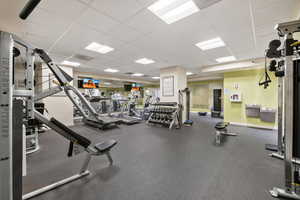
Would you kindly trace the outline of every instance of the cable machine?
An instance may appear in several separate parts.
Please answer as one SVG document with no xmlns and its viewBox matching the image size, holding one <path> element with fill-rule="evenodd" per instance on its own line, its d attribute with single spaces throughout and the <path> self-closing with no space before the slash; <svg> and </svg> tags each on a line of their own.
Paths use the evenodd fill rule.
<svg viewBox="0 0 300 200">
<path fill-rule="evenodd" d="M 300 79 L 299 81 L 300 73 L 299 48 L 299 42 L 293 38 L 295 32 L 300 32 L 300 20 L 284 23 L 278 24 L 276 27 L 279 37 L 284 38 L 284 49 L 279 50 L 280 43 L 274 42 L 270 44 L 269 52 L 266 54 L 269 58 L 273 56 L 277 58 L 282 57 L 284 62 L 283 72 L 284 70 L 283 83 L 283 101 L 278 102 L 283 104 L 283 108 L 282 119 L 277 119 L 282 122 L 282 126 L 278 128 L 283 133 L 285 140 L 283 153 L 284 151 L 285 175 L 285 188 L 280 188 L 274 187 L 270 192 L 273 197 L 283 197 L 293 199 L 300 199 L 300 175 L 299 177 L 300 168 L 296 161 L 300 156 L 300 138 L 299 134 L 300 128 L 300 108 L 299 104 L 300 98 Z"/>
<path fill-rule="evenodd" d="M 95 156 L 106 155 L 112 165 L 112 159 L 110 155 L 110 150 L 118 143 L 114 140 L 110 140 L 97 144 L 93 145 L 91 141 L 75 132 L 53 118 L 49 119 L 35 109 L 35 102 L 59 92 L 64 91 L 79 110 L 83 108 L 73 101 L 74 96 L 78 97 L 89 110 L 94 121 L 104 125 L 106 124 L 96 114 L 91 106 L 78 90 L 69 84 L 73 78 L 71 77 L 58 66 L 52 62 L 51 58 L 41 49 L 36 48 L 25 42 L 16 36 L 10 33 L 0 31 L 0 125 L 0 200 L 16 200 L 27 199 L 48 191 L 76 180 L 89 174 L 87 169 L 91 156 Z M 24 170 L 23 165 L 25 160 L 24 158 L 25 146 L 23 142 L 25 133 L 25 126 L 27 126 L 28 120 L 36 119 L 51 128 L 70 142 L 68 156 L 72 156 L 73 149 L 76 154 L 74 147 L 80 147 L 87 152 L 87 157 L 79 173 L 45 187 L 22 196 L 22 178 Z M 58 82 L 58 86 L 45 91 L 35 96 L 34 87 L 34 61 L 37 54 L 45 62 L 56 78 Z M 17 46 L 24 49 L 26 53 L 25 89 L 15 89 L 14 81 L 14 53 Z"/>
</svg>

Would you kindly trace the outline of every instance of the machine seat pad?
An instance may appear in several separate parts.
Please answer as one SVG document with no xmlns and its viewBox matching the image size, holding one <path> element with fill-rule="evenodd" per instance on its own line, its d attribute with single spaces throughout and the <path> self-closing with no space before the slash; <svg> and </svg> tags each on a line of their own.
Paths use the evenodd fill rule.
<svg viewBox="0 0 300 200">
<path fill-rule="evenodd" d="M 109 140 L 96 144 L 95 147 L 99 152 L 103 153 L 107 151 L 111 151 L 109 150 L 114 147 L 117 143 L 117 141 L 115 140 L 111 140 L 113 139 Z"/>
<path fill-rule="evenodd" d="M 215 125 L 215 129 L 220 130 L 224 129 L 230 124 L 227 122 L 219 122 Z"/>
<path fill-rule="evenodd" d="M 83 136 L 80 135 L 65 125 L 59 121 L 52 117 L 50 120 L 51 122 L 64 131 L 64 133 L 57 132 L 60 134 L 70 141 L 76 144 L 83 146 L 85 148 L 87 148 L 91 143 L 91 141 Z"/>
</svg>

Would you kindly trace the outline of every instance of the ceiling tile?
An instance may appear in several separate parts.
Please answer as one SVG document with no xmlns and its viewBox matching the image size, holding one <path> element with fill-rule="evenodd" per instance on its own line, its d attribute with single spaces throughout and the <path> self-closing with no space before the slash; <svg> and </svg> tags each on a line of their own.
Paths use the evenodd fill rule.
<svg viewBox="0 0 300 200">
<path fill-rule="evenodd" d="M 85 12 L 84 12 L 82 16 L 79 18 L 77 22 L 80 24 L 90 27 L 103 32 L 107 32 L 111 29 L 115 27 L 117 27 L 121 24 L 119 22 L 106 15 L 101 14 L 101 13 L 96 10 L 92 8 L 90 8 Z"/>
<path fill-rule="evenodd" d="M 64 1 L 58 0 L 48 0 L 46 1 L 41 1 L 41 2 L 38 6 L 38 7 L 48 11 L 51 12 L 53 17 L 56 16 L 58 16 L 64 19 L 74 20 L 75 19 L 83 13 L 87 7 L 88 6 L 84 4 L 74 0 L 62 0 Z"/>
<path fill-rule="evenodd" d="M 95 0 L 91 5 L 98 10 L 120 21 L 120 22 L 124 22 L 125 21 L 136 14 L 144 8 L 136 1 L 138 0 L 121 0 L 123 1 L 117 0 Z"/>
<path fill-rule="evenodd" d="M 143 34 L 139 32 L 133 28 L 130 27 L 124 24 L 122 25 L 121 25 L 112 29 L 109 31 L 109 35 L 113 38 L 117 39 L 126 43 L 133 41 L 142 36 Z"/>
<path fill-rule="evenodd" d="M 103 43 L 103 41 L 107 41 L 107 36 L 104 34 L 78 24 L 74 24 L 70 30 L 59 40 L 57 44 L 53 47 L 52 52 L 60 54 L 60 53 L 67 54 L 74 54 L 83 49 L 89 44 L 92 42 L 96 42 Z M 94 55 L 99 55 L 95 51 Z"/>
<path fill-rule="evenodd" d="M 128 25 L 145 34 L 148 34 L 154 32 L 158 30 L 164 30 L 169 28 L 169 26 L 152 13 L 147 9 L 140 12 L 136 15 L 128 20 L 126 23 Z"/>
</svg>

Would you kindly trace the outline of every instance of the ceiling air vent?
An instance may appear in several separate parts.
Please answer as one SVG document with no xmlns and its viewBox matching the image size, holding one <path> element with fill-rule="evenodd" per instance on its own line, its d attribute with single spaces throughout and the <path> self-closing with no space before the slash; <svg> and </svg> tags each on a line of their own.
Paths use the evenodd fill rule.
<svg viewBox="0 0 300 200">
<path fill-rule="evenodd" d="M 209 7 L 223 0 L 199 0 L 198 2 L 197 0 L 197 5 L 198 5 L 200 9 L 204 9 Z"/>
<path fill-rule="evenodd" d="M 127 72 L 123 74 L 130 75 L 135 74 L 132 72 Z"/>
<path fill-rule="evenodd" d="M 92 57 L 80 54 L 76 54 L 71 57 L 75 58 L 79 60 L 88 61 L 95 59 Z"/>
</svg>

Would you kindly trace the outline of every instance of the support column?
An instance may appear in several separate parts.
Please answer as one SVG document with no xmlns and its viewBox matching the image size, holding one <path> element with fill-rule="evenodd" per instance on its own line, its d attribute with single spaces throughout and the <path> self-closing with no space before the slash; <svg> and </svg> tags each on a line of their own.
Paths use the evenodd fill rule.
<svg viewBox="0 0 300 200">
<path fill-rule="evenodd" d="M 182 67 L 172 67 L 164 68 L 160 70 L 160 84 L 161 102 L 175 102 L 179 103 L 179 90 L 184 90 L 187 86 L 187 80 L 186 69 Z M 186 119 L 186 97 L 184 92 L 183 97 L 183 105 L 184 109 L 183 110 L 182 117 L 183 123 Z"/>
</svg>

